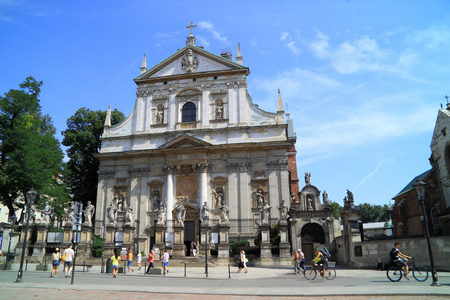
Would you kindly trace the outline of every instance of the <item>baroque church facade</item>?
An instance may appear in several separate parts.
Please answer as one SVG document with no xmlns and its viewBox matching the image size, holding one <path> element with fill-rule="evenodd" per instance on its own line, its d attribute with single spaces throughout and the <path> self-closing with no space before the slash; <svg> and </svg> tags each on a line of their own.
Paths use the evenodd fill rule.
<svg viewBox="0 0 450 300">
<path fill-rule="evenodd" d="M 275 113 L 264 111 L 254 104 L 247 90 L 247 77 L 250 73 L 249 67 L 244 66 L 239 45 L 235 62 L 229 53 L 213 54 L 196 45 L 192 32 L 187 38 L 186 45 L 152 68 L 147 69 L 145 55 L 141 68 L 141 74 L 134 80 L 137 85 L 135 105 L 130 115 L 121 123 L 111 127 L 110 114 L 106 118 L 100 153 L 96 155 L 100 162 L 95 221 L 95 233 L 109 235 L 110 241 L 148 252 L 151 248 L 183 243 L 187 254 L 192 243 L 202 243 L 201 225 L 208 223 L 212 242 L 219 243 L 221 239 L 253 242 L 261 224 L 263 207 L 269 224 L 279 223 L 282 203 L 300 202 L 295 156 L 296 135 L 293 129 L 292 120 L 285 116 L 280 93 L 274 95 L 274 101 L 278 101 L 278 109 Z M 321 208 L 318 198 L 319 191 L 314 190 L 314 207 L 303 207 L 308 212 Z M 220 232 L 225 222 L 227 226 L 226 238 Z M 183 235 L 176 237 L 181 224 L 183 229 Z M 295 231 L 292 235 L 300 244 L 300 238 Z M 181 208 L 182 216 L 174 212 Z"/>
</svg>

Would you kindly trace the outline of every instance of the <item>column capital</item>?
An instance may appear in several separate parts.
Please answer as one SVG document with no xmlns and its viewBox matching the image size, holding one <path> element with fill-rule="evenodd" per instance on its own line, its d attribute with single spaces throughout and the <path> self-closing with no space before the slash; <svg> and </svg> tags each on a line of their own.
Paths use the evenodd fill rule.
<svg viewBox="0 0 450 300">
<path fill-rule="evenodd" d="M 197 169 L 200 170 L 201 173 L 207 173 L 209 170 L 210 165 L 207 163 L 200 163 L 196 165 Z"/>
<path fill-rule="evenodd" d="M 176 169 L 174 165 L 165 165 L 163 168 L 163 169 L 167 176 L 168 175 L 173 175 L 175 170 Z"/>
</svg>

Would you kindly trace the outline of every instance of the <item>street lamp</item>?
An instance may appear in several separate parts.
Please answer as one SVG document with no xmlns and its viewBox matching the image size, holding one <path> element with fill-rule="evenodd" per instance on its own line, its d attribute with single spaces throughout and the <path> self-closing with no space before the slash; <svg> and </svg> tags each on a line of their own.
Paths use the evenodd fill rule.
<svg viewBox="0 0 450 300">
<path fill-rule="evenodd" d="M 10 251 L 12 236 L 13 231 L 13 227 L 15 224 L 17 220 L 17 218 L 15 214 L 13 214 L 10 218 L 11 225 L 11 229 L 9 237 L 9 241 L 8 248 L 7 256 L 5 265 L 4 270 L 7 270 L 7 268 L 10 258 Z"/>
<path fill-rule="evenodd" d="M 20 266 L 20 269 L 19 269 L 17 278 L 15 282 L 19 283 L 23 282 L 22 278 L 23 272 L 23 266 L 25 253 L 27 244 L 28 232 L 30 213 L 31 207 L 33 204 L 38 194 L 32 187 L 26 194 L 27 203 L 26 208 L 27 211 L 26 216 L 26 228 L 22 251 Z"/>
<path fill-rule="evenodd" d="M 429 233 L 427 216 L 425 208 L 424 199 L 425 201 L 426 184 L 425 182 L 421 180 L 417 180 L 413 185 L 418 195 L 418 199 L 421 204 L 425 226 L 426 235 L 429 253 L 429 258 L 430 258 L 432 277 L 433 281 L 432 286 L 437 286 L 441 285 L 439 284 L 437 274 L 435 268 L 434 261 L 432 253 L 432 249 L 430 241 Z"/>
</svg>

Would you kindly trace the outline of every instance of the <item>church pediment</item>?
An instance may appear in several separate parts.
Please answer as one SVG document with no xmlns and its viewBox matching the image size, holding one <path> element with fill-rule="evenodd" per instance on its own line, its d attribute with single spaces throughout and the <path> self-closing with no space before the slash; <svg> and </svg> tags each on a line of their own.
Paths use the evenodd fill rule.
<svg viewBox="0 0 450 300">
<path fill-rule="evenodd" d="M 189 76 L 200 73 L 231 72 L 243 72 L 247 74 L 249 73 L 248 68 L 220 56 L 213 54 L 195 46 L 188 45 L 145 72 L 135 79 L 135 83 L 143 82 L 154 79 L 175 76 Z"/>
<path fill-rule="evenodd" d="M 187 148 L 208 147 L 212 145 L 212 144 L 203 141 L 194 137 L 187 135 L 182 135 L 160 146 L 159 149 L 176 149 Z"/>
</svg>

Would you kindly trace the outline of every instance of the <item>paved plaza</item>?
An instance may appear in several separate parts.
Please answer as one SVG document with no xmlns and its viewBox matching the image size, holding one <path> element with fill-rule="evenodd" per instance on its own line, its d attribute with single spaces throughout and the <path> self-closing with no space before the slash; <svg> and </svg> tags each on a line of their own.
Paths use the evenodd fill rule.
<svg viewBox="0 0 450 300">
<path fill-rule="evenodd" d="M 404 279 L 396 283 L 391 282 L 387 279 L 385 271 L 337 269 L 337 276 L 335 280 L 330 281 L 320 278 L 308 282 L 302 275 L 295 275 L 290 268 L 250 268 L 247 274 L 242 273 L 238 274 L 236 268 L 232 267 L 230 274 L 227 267 L 210 267 L 206 278 L 205 268 L 193 267 L 186 269 L 186 277 L 184 267 L 171 267 L 169 274 L 165 276 L 151 275 L 144 275 L 143 268 L 139 271 L 135 267 L 135 272 L 124 274 L 118 274 L 118 278 L 112 278 L 112 274 L 100 272 L 100 267 L 93 267 L 91 272 L 75 272 L 73 286 L 70 278 L 65 278 L 61 272 L 57 278 L 49 278 L 50 272 L 34 271 L 26 271 L 23 276 L 23 283 L 14 283 L 17 276 L 17 271 L 0 271 L 0 299 L 60 299 L 68 297 L 76 299 L 209 299 L 213 297 L 223 299 L 278 299 L 306 297 L 314 299 L 411 299 L 411 295 L 416 299 L 448 299 L 450 295 L 450 273 L 444 272 L 438 273 L 441 287 L 431 287 L 431 278 L 422 283 L 414 280 L 408 281 Z"/>
</svg>

